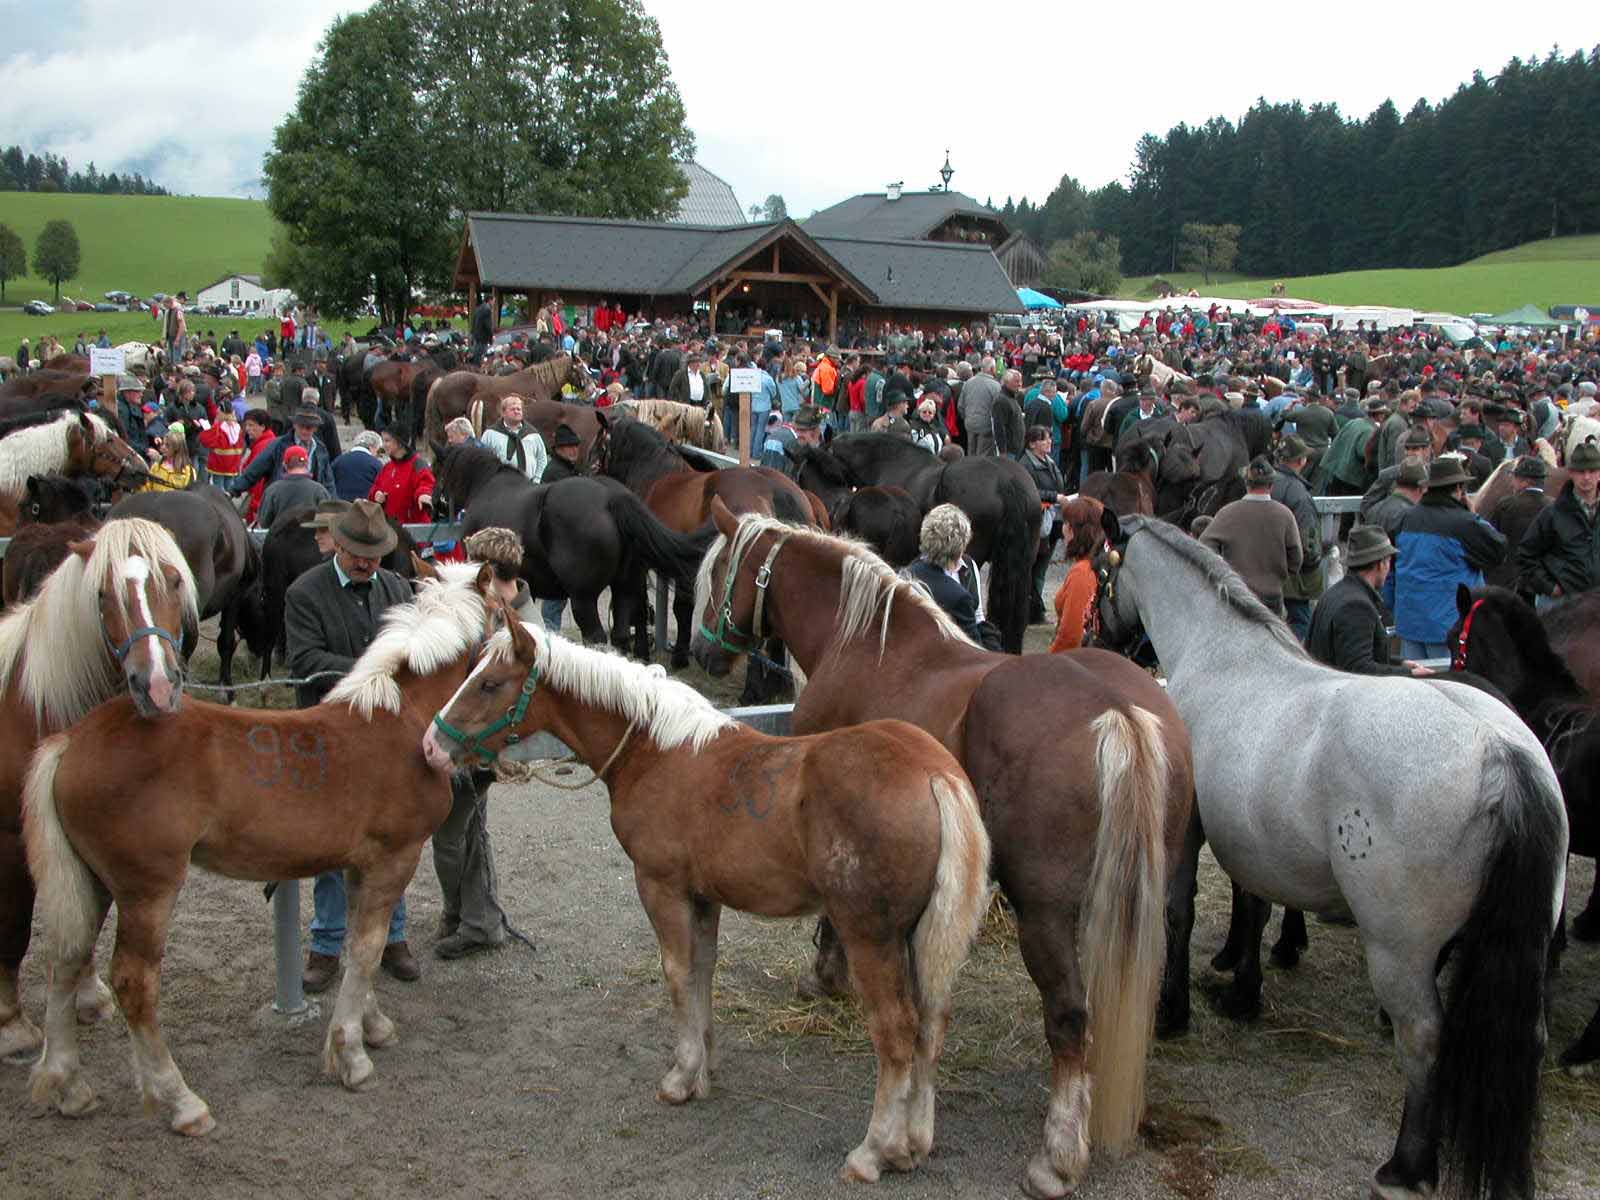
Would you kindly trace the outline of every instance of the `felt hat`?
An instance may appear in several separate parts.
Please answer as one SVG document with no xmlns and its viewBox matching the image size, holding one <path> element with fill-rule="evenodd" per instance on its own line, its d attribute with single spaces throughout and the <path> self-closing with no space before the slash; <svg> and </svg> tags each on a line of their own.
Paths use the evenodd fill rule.
<svg viewBox="0 0 1600 1200">
<path fill-rule="evenodd" d="M 1419 408 L 1421 416 L 1428 419 L 1447 419 L 1454 415 L 1454 409 L 1450 402 L 1435 396 L 1424 399 Z"/>
<path fill-rule="evenodd" d="M 371 500 L 356 500 L 345 513 L 338 515 L 329 526 L 332 537 L 337 546 L 356 556 L 366 558 L 381 558 L 393 550 L 398 540 L 396 533 L 389 525 L 380 506 Z"/>
<path fill-rule="evenodd" d="M 318 502 L 314 514 L 300 524 L 300 528 L 313 529 L 328 529 L 337 518 L 351 507 L 351 502 L 342 500 L 329 499 Z"/>
<path fill-rule="evenodd" d="M 1432 447 L 1432 438 L 1425 428 L 1418 426 L 1414 426 L 1407 431 L 1402 441 L 1402 448 L 1407 449 L 1419 449 Z"/>
<path fill-rule="evenodd" d="M 1385 397 L 1378 395 L 1369 397 L 1365 400 L 1363 407 L 1366 413 L 1371 414 L 1383 413 L 1391 411 L 1391 405 Z"/>
<path fill-rule="evenodd" d="M 1279 462 L 1288 462 L 1309 457 L 1309 448 L 1303 439 L 1292 434 L 1284 437 L 1279 446 L 1277 456 Z"/>
<path fill-rule="evenodd" d="M 565 422 L 558 424 L 554 438 L 554 448 L 582 446 L 581 440 L 574 430 Z"/>
<path fill-rule="evenodd" d="M 144 391 L 144 385 L 136 378 L 128 374 L 118 376 L 117 387 L 117 392 L 130 391 Z"/>
<path fill-rule="evenodd" d="M 1422 488 L 1427 483 L 1428 469 L 1425 464 L 1414 461 L 1407 461 L 1398 467 L 1397 484 L 1400 486 Z"/>
<path fill-rule="evenodd" d="M 1352 569 L 1368 566 L 1398 553 L 1381 527 L 1362 524 L 1351 531 L 1346 554 L 1347 565 Z"/>
<path fill-rule="evenodd" d="M 1538 455 L 1525 455 L 1518 458 L 1512 472 L 1515 477 L 1538 480 L 1546 480 L 1548 476 L 1548 466 Z"/>
<path fill-rule="evenodd" d="M 820 428 L 821 424 L 820 412 L 815 405 L 803 405 L 797 410 L 792 423 L 795 429 L 807 430 Z"/>
<path fill-rule="evenodd" d="M 1567 466 L 1570 471 L 1600 470 L 1600 447 L 1588 440 L 1580 443 L 1572 449 L 1568 456 Z"/>
<path fill-rule="evenodd" d="M 1463 440 L 1470 439 L 1483 440 L 1485 436 L 1485 430 L 1481 425 L 1473 424 L 1464 424 L 1458 427 L 1458 439 Z"/>
<path fill-rule="evenodd" d="M 1471 483 L 1473 479 L 1465 468 L 1464 460 L 1459 455 L 1444 455 L 1437 459 L 1430 465 L 1427 476 L 1426 485 L 1429 490 Z M 1596 465 L 1600 467 L 1600 452 L 1596 452 Z"/>
<path fill-rule="evenodd" d="M 301 404 L 293 413 L 291 417 L 291 424 L 308 426 L 320 429 L 322 424 L 322 411 L 319 407 L 309 404 Z"/>
<path fill-rule="evenodd" d="M 1249 463 L 1243 472 L 1244 481 L 1248 487 L 1268 486 L 1276 480 L 1276 472 L 1271 462 L 1264 456 L 1258 456 Z"/>
</svg>

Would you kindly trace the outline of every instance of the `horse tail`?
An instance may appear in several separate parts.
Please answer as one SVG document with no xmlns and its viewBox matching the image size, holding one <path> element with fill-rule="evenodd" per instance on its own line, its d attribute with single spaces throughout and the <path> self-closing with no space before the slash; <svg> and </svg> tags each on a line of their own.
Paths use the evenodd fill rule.
<svg viewBox="0 0 1600 1200">
<path fill-rule="evenodd" d="M 1023 638 L 1027 627 L 1032 586 L 1032 562 L 1037 547 L 1040 513 L 1036 500 L 1030 500 L 1023 480 L 1006 471 L 1001 476 L 998 489 L 1002 508 L 995 530 L 991 552 L 990 613 L 1001 634 L 1002 649 L 1007 653 L 1022 654 Z"/>
<path fill-rule="evenodd" d="M 637 553 L 647 566 L 692 590 L 703 553 L 716 533 L 712 524 L 693 535 L 680 534 L 664 525 L 638 496 L 619 488 L 608 488 L 607 508 L 627 546 Z"/>
<path fill-rule="evenodd" d="M 966 959 L 988 906 L 989 840 L 971 783 L 961 775 L 940 773 L 932 776 L 931 787 L 940 822 L 940 848 L 932 892 L 912 934 L 912 952 L 916 975 L 918 1006 L 925 1024 L 931 1017 L 941 1022 L 948 1011 L 955 977 Z"/>
<path fill-rule="evenodd" d="M 428 399 L 434 382 L 443 376 L 438 367 L 431 363 L 417 371 L 412 378 L 410 386 L 410 410 L 412 425 L 410 432 L 414 437 L 425 437 L 430 431 L 428 427 L 429 418 Z M 444 440 L 441 430 L 440 441 Z"/>
<path fill-rule="evenodd" d="M 1099 822 L 1081 937 L 1091 1028 L 1088 1063 L 1095 1093 L 1090 1116 L 1090 1137 L 1117 1156 L 1133 1145 L 1144 1104 L 1145 1065 L 1153 1033 L 1156 999 L 1165 960 L 1166 859 L 1164 829 L 1169 767 L 1160 717 L 1137 705 L 1126 711 L 1110 707 L 1091 723 L 1096 735 L 1096 771 L 1099 784 Z"/>
<path fill-rule="evenodd" d="M 24 833 L 28 863 L 37 886 L 43 919 L 49 937 L 48 950 L 53 964 L 82 962 L 92 951 L 100 923 L 98 885 L 90 869 L 74 849 L 60 819 L 53 788 L 59 764 L 70 743 L 64 733 L 44 741 L 34 756 L 26 777 L 23 794 Z"/>
<path fill-rule="evenodd" d="M 1434 1077 L 1443 1176 L 1461 1196 L 1533 1195 L 1533 1144 L 1538 1124 L 1539 1072 L 1546 1039 L 1544 1015 L 1547 952 L 1560 903 L 1566 852 L 1562 802 L 1559 794 L 1532 754 L 1498 738 L 1485 752 L 1482 803 L 1494 828 L 1477 897 L 1457 938 L 1457 965 L 1444 1010 Z"/>
<path fill-rule="evenodd" d="M 439 383 L 446 377 L 442 373 L 429 378 L 422 395 L 425 439 L 430 446 L 443 446 L 448 443 L 444 431 L 444 421 L 434 394 Z"/>
</svg>

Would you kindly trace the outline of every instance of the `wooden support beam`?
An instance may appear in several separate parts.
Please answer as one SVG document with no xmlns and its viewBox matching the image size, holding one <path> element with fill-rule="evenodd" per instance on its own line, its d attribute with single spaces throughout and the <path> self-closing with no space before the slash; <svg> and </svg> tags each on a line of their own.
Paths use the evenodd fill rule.
<svg viewBox="0 0 1600 1200">
<path fill-rule="evenodd" d="M 772 262 L 771 271 L 775 274 L 780 271 L 779 248 L 779 244 L 775 241 L 772 246 Z"/>
<path fill-rule="evenodd" d="M 822 304 L 826 307 L 829 303 L 829 293 L 825 291 L 815 283 L 808 283 L 809 288 L 817 297 Z"/>
<path fill-rule="evenodd" d="M 772 271 L 756 271 L 738 270 L 730 273 L 729 278 L 742 282 L 757 282 L 806 283 L 831 284 L 835 281 L 829 275 Z"/>
<path fill-rule="evenodd" d="M 827 299 L 829 324 L 829 342 L 833 345 L 838 345 L 838 329 L 837 306 L 838 290 L 837 286 L 830 286 Z"/>
<path fill-rule="evenodd" d="M 495 286 L 491 290 L 492 318 L 492 329 L 497 330 L 500 328 L 500 309 L 501 295 L 499 287 Z"/>
</svg>

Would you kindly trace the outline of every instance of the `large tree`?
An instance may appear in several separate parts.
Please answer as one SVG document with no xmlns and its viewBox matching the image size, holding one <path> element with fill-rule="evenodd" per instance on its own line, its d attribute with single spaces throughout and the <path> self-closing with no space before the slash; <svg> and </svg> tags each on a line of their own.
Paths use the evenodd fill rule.
<svg viewBox="0 0 1600 1200">
<path fill-rule="evenodd" d="M 1116 236 L 1085 230 L 1052 245 L 1049 250 L 1043 280 L 1047 286 L 1099 295 L 1114 295 L 1122 283 L 1120 242 Z"/>
<path fill-rule="evenodd" d="M 1181 263 L 1187 271 L 1202 271 L 1206 285 L 1212 283 L 1212 273 L 1232 270 L 1238 254 L 1238 241 L 1241 230 L 1238 224 L 1209 224 L 1189 221 L 1183 225 L 1180 252 Z"/>
<path fill-rule="evenodd" d="M 42 278 L 51 280 L 55 290 L 55 300 L 60 301 L 60 284 L 77 276 L 81 257 L 78 237 L 72 224 L 61 218 L 47 223 L 36 240 L 33 258 L 33 270 Z"/>
<path fill-rule="evenodd" d="M 0 224 L 0 303 L 4 303 L 5 287 L 10 279 L 26 277 L 27 272 L 27 257 L 25 247 L 19 235 L 8 225 Z"/>
<path fill-rule="evenodd" d="M 271 268 L 306 298 L 348 312 L 372 291 L 386 320 L 397 319 L 417 287 L 446 287 L 464 215 L 473 210 L 542 212 L 618 218 L 656 218 L 670 215 L 688 187 L 677 162 L 694 151 L 682 103 L 671 77 L 657 24 L 635 0 L 380 0 L 364 13 L 334 22 L 302 84 L 297 107 L 279 128 L 265 168 L 271 210 L 288 229 L 291 243 L 274 251 Z"/>
</svg>

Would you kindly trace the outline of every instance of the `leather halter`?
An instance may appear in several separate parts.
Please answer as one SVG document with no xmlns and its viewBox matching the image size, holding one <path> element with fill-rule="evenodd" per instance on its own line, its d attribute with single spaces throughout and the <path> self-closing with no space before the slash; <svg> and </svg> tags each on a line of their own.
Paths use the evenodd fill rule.
<svg viewBox="0 0 1600 1200">
<path fill-rule="evenodd" d="M 132 631 L 120 646 L 114 644 L 102 625 L 102 632 L 107 645 L 112 651 L 119 662 L 124 662 L 137 642 L 144 637 L 155 637 L 169 644 L 177 656 L 181 659 L 182 651 L 178 639 L 164 628 L 153 626 L 141 627 Z"/>
<path fill-rule="evenodd" d="M 730 563 L 725 580 L 723 601 L 719 608 L 717 628 L 714 632 L 701 622 L 699 626 L 700 633 L 719 648 L 735 654 L 747 654 L 757 649 L 763 641 L 763 617 L 767 590 L 770 584 L 773 566 L 778 555 L 791 534 L 785 533 L 776 540 L 755 576 L 755 597 L 750 634 L 746 634 L 738 628 L 733 618 L 732 604 L 741 563 L 737 557 Z M 728 639 L 730 634 L 746 641 L 746 645 L 736 645 Z"/>
<path fill-rule="evenodd" d="M 1474 617 L 1484 602 L 1484 597 L 1474 600 L 1465 617 L 1457 641 L 1456 649 L 1452 657 L 1451 670 L 1459 672 L 1467 671 L 1467 655 L 1470 632 Z"/>
</svg>

